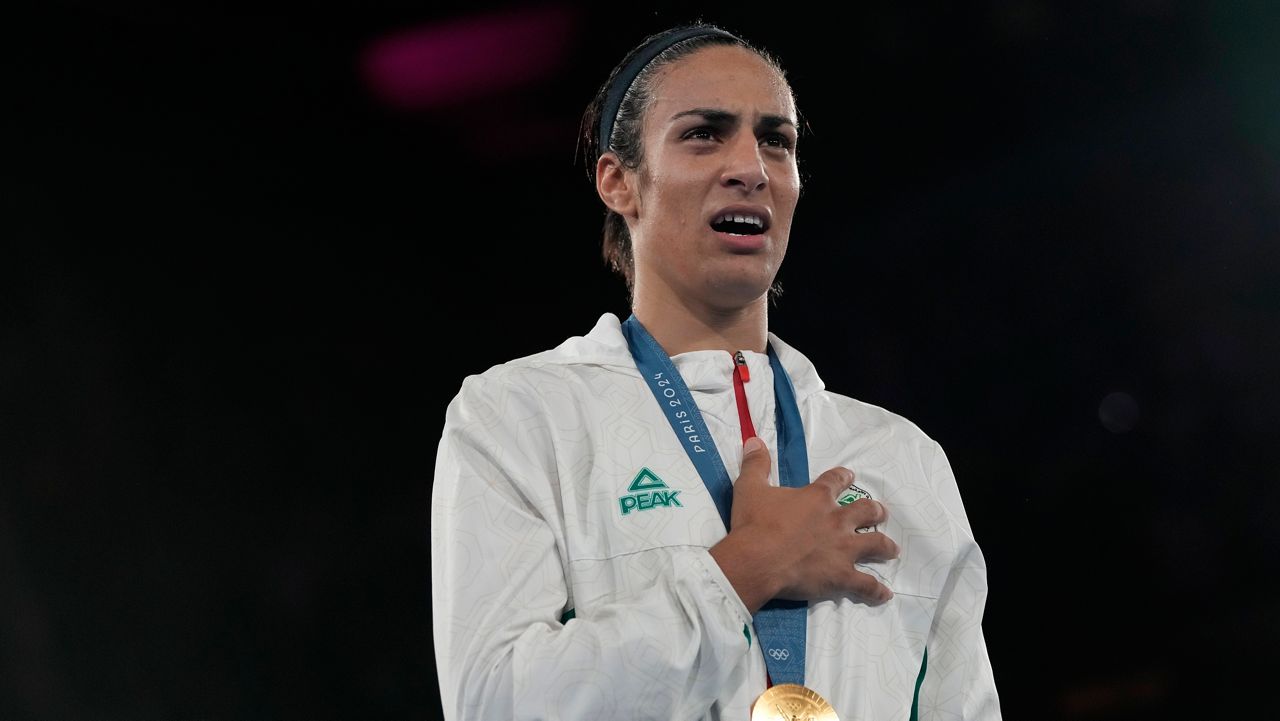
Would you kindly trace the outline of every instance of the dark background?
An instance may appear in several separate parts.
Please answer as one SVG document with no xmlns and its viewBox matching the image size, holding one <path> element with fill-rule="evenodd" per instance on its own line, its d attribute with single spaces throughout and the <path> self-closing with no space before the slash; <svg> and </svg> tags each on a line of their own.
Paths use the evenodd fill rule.
<svg viewBox="0 0 1280 721">
<path fill-rule="evenodd" d="M 427 719 L 439 709 L 431 636 L 428 514 L 433 463 L 445 407 L 466 375 L 586 332 L 603 311 L 626 314 L 623 288 L 597 257 L 602 208 L 574 152 L 580 113 L 616 61 L 647 33 L 700 17 L 746 36 L 782 57 L 809 128 L 797 152 L 806 181 L 771 328 L 814 359 L 829 388 L 906 415 L 947 448 L 990 571 L 985 631 L 1006 719 L 1240 718 L 1267 697 L 1280 630 L 1276 601 L 1280 337 L 1280 25 L 1274 3 L 1066 2 L 883 3 L 821 12 L 791 3 L 713 9 L 681 5 L 371 3 L 234 13 L 205 4 L 63 2 L 11 16 L 5 30 L 4 254 L 0 259 L 0 719 Z M 458 40 L 452 56 L 413 55 Z M 500 52 L 476 50 L 495 31 Z"/>
</svg>

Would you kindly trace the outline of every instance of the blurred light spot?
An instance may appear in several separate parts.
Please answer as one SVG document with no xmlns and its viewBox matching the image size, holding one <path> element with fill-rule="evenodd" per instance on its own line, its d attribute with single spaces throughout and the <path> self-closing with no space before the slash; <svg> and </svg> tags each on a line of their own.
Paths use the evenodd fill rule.
<svg viewBox="0 0 1280 721">
<path fill-rule="evenodd" d="M 573 17 L 567 7 L 549 6 L 468 18 L 399 32 L 372 42 L 363 52 L 360 61 L 362 74 L 370 91 L 384 103 L 398 108 L 418 110 L 448 105 L 513 88 L 528 85 L 551 75 L 566 57 Z"/>
<path fill-rule="evenodd" d="M 1139 407 L 1133 397 L 1126 393 L 1117 391 L 1110 394 L 1103 398 L 1099 406 L 1099 418 L 1103 426 L 1112 433 L 1124 433 L 1130 431 L 1137 422 L 1139 414 Z"/>
</svg>

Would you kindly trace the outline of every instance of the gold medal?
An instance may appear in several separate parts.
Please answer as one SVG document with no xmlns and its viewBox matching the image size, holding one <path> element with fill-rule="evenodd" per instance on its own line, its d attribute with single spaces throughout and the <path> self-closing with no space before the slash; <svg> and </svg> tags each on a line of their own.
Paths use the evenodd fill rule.
<svg viewBox="0 0 1280 721">
<path fill-rule="evenodd" d="M 804 686 L 796 684 L 785 683 L 772 686 L 759 696 L 754 703 L 751 714 L 751 721 L 839 721 L 833 707 L 816 692 Z"/>
</svg>

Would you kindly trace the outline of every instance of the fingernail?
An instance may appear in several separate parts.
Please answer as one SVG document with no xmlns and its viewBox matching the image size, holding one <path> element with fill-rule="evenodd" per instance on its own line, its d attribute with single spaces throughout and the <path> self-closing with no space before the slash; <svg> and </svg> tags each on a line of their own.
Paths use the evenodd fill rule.
<svg viewBox="0 0 1280 721">
<path fill-rule="evenodd" d="M 758 436 L 753 436 L 745 442 L 743 447 L 744 451 L 744 455 L 752 453 L 765 447 L 764 443 L 760 440 Z"/>
</svg>

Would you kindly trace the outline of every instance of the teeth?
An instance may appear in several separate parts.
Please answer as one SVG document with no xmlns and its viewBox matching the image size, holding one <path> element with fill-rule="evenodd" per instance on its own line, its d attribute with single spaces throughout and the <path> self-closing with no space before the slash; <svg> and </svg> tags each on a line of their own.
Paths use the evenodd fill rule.
<svg viewBox="0 0 1280 721">
<path fill-rule="evenodd" d="M 725 221 L 732 221 L 741 223 L 745 222 L 749 222 L 763 228 L 763 220 L 760 216 L 726 213 L 719 217 L 716 222 Z"/>
</svg>

